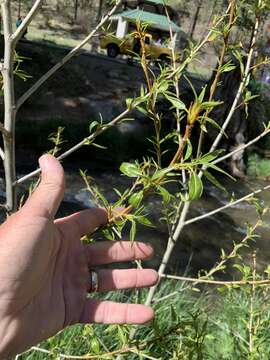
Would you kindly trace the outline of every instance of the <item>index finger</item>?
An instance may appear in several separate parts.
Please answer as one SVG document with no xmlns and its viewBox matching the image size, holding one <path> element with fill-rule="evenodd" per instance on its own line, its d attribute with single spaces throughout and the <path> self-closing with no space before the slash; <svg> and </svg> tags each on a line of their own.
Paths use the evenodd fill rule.
<svg viewBox="0 0 270 360">
<path fill-rule="evenodd" d="M 115 242 L 107 241 L 102 242 L 98 242 L 92 245 L 86 246 L 85 250 L 89 266 L 94 266 L 112 263 L 117 262 L 121 262 L 137 260 L 145 260 L 150 258 L 153 254 L 153 249 L 151 245 L 140 242 L 119 241 Z"/>
<path fill-rule="evenodd" d="M 65 228 L 68 233 L 73 229 L 77 229 L 76 230 L 80 237 L 88 234 L 93 232 L 101 226 L 106 224 L 108 217 L 107 211 L 103 208 L 90 208 L 92 209 L 87 209 L 73 214 L 63 218 L 55 220 L 57 221 L 55 222 L 61 224 Z"/>
</svg>

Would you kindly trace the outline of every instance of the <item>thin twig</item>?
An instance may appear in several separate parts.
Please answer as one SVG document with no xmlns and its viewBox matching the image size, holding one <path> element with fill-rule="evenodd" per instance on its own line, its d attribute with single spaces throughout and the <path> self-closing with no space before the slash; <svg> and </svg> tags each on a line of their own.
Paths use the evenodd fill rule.
<svg viewBox="0 0 270 360">
<path fill-rule="evenodd" d="M 170 298 L 180 294 L 180 293 L 189 289 L 189 287 L 183 287 L 182 289 L 171 293 L 161 297 L 157 299 L 153 299 L 152 303 L 155 304 L 162 302 Z"/>
<path fill-rule="evenodd" d="M 56 158 L 60 161 L 64 159 L 82 147 L 88 143 L 93 141 L 96 137 L 105 131 L 114 126 L 122 120 L 130 111 L 130 109 L 127 109 L 124 111 L 119 115 L 107 124 L 106 124 L 102 126 L 94 133 L 87 137 L 77 144 Z M 22 183 L 26 181 L 39 174 L 41 170 L 38 167 L 38 169 L 15 181 L 14 186 Z"/>
<path fill-rule="evenodd" d="M 130 352 L 140 356 L 142 358 L 148 359 L 151 360 L 158 360 L 161 358 L 155 358 L 146 354 L 139 352 L 137 349 L 135 350 L 136 349 L 132 350 L 131 348 Z"/>
<path fill-rule="evenodd" d="M 160 278 L 168 279 L 177 280 L 185 282 L 200 283 L 212 285 L 223 285 L 227 286 L 256 285 L 261 285 L 259 286 L 266 285 L 270 285 L 270 280 L 260 280 L 256 281 L 250 280 L 228 281 L 209 280 L 205 279 L 195 278 L 184 277 L 171 275 L 164 274 L 160 276 L 162 277 Z"/>
<path fill-rule="evenodd" d="M 178 238 L 184 226 L 185 219 L 189 209 L 190 203 L 186 202 L 183 207 L 179 221 L 174 232 L 170 238 L 169 237 L 168 245 L 163 257 L 162 262 L 159 269 L 159 274 L 161 277 L 165 270 L 170 257 Z M 158 285 L 155 285 L 150 289 L 145 303 L 146 305 L 150 305 L 152 301 L 153 297 Z"/>
<path fill-rule="evenodd" d="M 256 280 L 256 252 L 254 252 L 253 255 L 253 269 L 252 276 L 253 282 L 251 290 L 250 300 L 249 313 L 248 331 L 249 333 L 249 351 L 251 355 L 252 355 L 254 347 L 254 321 L 254 304 L 255 300 Z"/>
<path fill-rule="evenodd" d="M 213 25 L 212 29 L 209 30 L 206 36 L 203 41 L 195 46 L 191 51 L 189 55 L 184 61 L 183 63 L 178 66 L 176 70 L 175 70 L 168 76 L 168 80 L 174 78 L 175 76 L 178 72 L 182 72 L 187 66 L 194 58 L 194 57 L 209 41 L 209 40 L 213 34 L 213 29 L 218 27 L 217 26 L 223 21 L 226 16 L 226 15 L 221 16 L 218 21 L 214 24 Z M 231 5 L 229 5 L 228 8 L 225 13 L 226 14 Z"/>
<path fill-rule="evenodd" d="M 176 69 L 177 71 L 176 57 L 175 44 L 173 45 L 171 49 L 172 53 L 172 64 L 175 75 L 174 78 L 174 85 L 177 99 L 180 100 L 180 96 L 179 79 L 179 74 L 178 76 Z M 176 108 L 176 123 L 177 127 L 178 143 L 181 144 L 182 142 L 181 128 L 180 121 L 181 113 L 179 108 Z M 173 35 L 172 29 L 170 16 L 166 4 L 165 6 L 165 10 L 166 16 L 170 25 L 169 27 L 170 33 L 170 40 L 172 44 L 174 40 Z"/>
<path fill-rule="evenodd" d="M 220 142 L 223 134 L 232 118 L 234 112 L 241 94 L 245 87 L 249 72 L 250 69 L 252 56 L 254 51 L 254 47 L 256 43 L 258 31 L 259 23 L 259 17 L 257 16 L 251 44 L 251 48 L 249 52 L 247 64 L 245 70 L 245 75 L 243 80 L 239 88 L 236 98 L 234 102 L 231 110 L 223 126 L 223 131 L 218 134 L 211 148 L 211 151 L 214 151 Z M 185 225 L 186 219 L 191 204 L 188 200 L 184 205 L 179 222 L 172 236 L 169 237 L 167 248 L 164 254 L 159 270 L 159 275 L 162 276 L 163 275 L 175 245 Z M 145 304 L 150 305 L 152 301 L 158 285 L 154 285 L 149 291 Z M 210 30 L 206 38 L 202 43 L 198 45 L 196 49 L 197 49 L 209 40 L 212 30 Z M 200 172 L 199 176 L 202 177 L 203 173 L 203 170 L 207 169 L 207 165 Z M 132 330 L 133 336 L 137 330 Z M 172 73 L 171 76 L 175 76 Z M 231 2 L 229 6 L 231 6 Z"/>
<path fill-rule="evenodd" d="M 181 233 L 184 226 L 185 220 L 189 210 L 190 202 L 185 202 L 178 222 L 172 235 L 169 236 L 167 247 L 162 259 L 159 269 L 159 275 L 164 274 L 165 269 L 173 251 L 175 245 Z M 196 46 L 191 52 L 188 59 L 185 60 L 184 64 L 180 65 L 176 70 L 172 72 L 168 78 L 174 78 L 177 73 L 178 73 L 179 69 L 185 68 L 185 67 L 191 60 L 196 53 L 208 42 L 210 37 L 212 34 L 213 30 L 211 29 L 202 43 Z M 158 286 L 157 284 L 150 288 L 148 293 L 147 298 L 145 302 L 146 305 L 151 305 L 152 301 Z M 136 333 L 136 328 L 133 328 L 130 333 L 130 339 L 133 339 Z M 221 19 L 217 22 L 217 23 L 221 23 Z"/>
<path fill-rule="evenodd" d="M 69 359 L 88 360 L 95 359 L 100 360 L 104 358 L 108 358 L 109 356 L 113 356 L 119 354 L 129 353 L 130 352 L 137 351 L 139 350 L 135 347 L 127 348 L 129 347 L 124 347 L 124 348 L 110 352 L 102 354 L 96 355 L 92 355 L 88 354 L 80 356 L 71 355 L 63 354 L 62 353 L 58 354 L 57 355 L 59 359 Z M 38 347 L 32 347 L 31 350 L 43 353 L 50 355 L 55 355 L 55 352 L 51 351 Z"/>
<path fill-rule="evenodd" d="M 214 151 L 217 147 L 221 140 L 223 135 L 227 128 L 231 120 L 237 106 L 240 98 L 247 84 L 248 77 L 249 77 L 252 60 L 255 47 L 257 39 L 260 20 L 259 16 L 257 16 L 256 19 L 253 33 L 251 43 L 250 49 L 248 55 L 247 61 L 244 73 L 243 79 L 240 84 L 235 98 L 230 110 L 230 111 L 226 118 L 222 127 L 222 131 L 220 131 L 215 140 L 211 148 L 210 152 Z"/>
<path fill-rule="evenodd" d="M 39 9 L 42 4 L 43 0 L 36 0 L 36 1 L 21 24 L 13 34 L 11 37 L 11 41 L 15 46 L 20 39 L 29 25 Z"/>
<path fill-rule="evenodd" d="M 202 215 L 197 217 L 192 218 L 186 221 L 185 220 L 184 226 L 189 225 L 193 223 L 204 219 L 214 215 L 226 209 L 231 208 L 236 205 L 247 200 L 248 200 L 258 194 L 269 189 L 270 189 L 270 185 L 268 185 L 260 189 L 254 191 L 248 194 L 243 197 L 229 203 L 219 208 Z"/>
<path fill-rule="evenodd" d="M 264 137 L 270 133 L 270 128 L 266 128 L 262 133 L 252 140 L 245 144 L 238 147 L 233 151 L 219 158 L 212 162 L 214 165 L 223 161 L 231 157 L 235 154 L 243 150 L 244 150 L 257 142 Z"/>
<path fill-rule="evenodd" d="M 248 229 L 246 236 L 242 239 L 240 243 L 236 244 L 234 244 L 233 248 L 229 254 L 223 254 L 220 261 L 201 278 L 201 279 L 205 279 L 210 278 L 216 273 L 221 271 L 225 269 L 225 266 L 228 261 L 235 258 L 237 255 L 239 250 L 245 246 L 252 237 L 252 236 L 257 228 L 262 225 L 262 221 L 260 217 L 252 227 Z M 265 215 L 267 211 L 268 213 L 268 208 L 266 208 L 264 212 Z"/>
<path fill-rule="evenodd" d="M 233 26 L 235 22 L 235 8 L 236 6 L 235 1 L 232 1 L 231 5 L 228 9 L 229 20 L 228 24 L 228 28 L 227 28 L 224 36 L 223 37 L 223 44 L 220 56 L 218 60 L 218 68 L 217 68 L 215 77 L 212 83 L 210 88 L 210 92 L 208 100 L 208 102 L 212 102 L 217 89 L 222 72 L 222 68 L 225 60 L 225 56 L 229 45 L 229 39 L 231 32 Z M 198 144 L 197 153 L 197 157 L 199 157 L 201 153 L 202 145 L 203 147 L 204 136 L 204 132 L 201 128 Z M 211 108 L 207 109 L 203 117 L 207 119 L 211 111 L 212 111 Z"/>
</svg>

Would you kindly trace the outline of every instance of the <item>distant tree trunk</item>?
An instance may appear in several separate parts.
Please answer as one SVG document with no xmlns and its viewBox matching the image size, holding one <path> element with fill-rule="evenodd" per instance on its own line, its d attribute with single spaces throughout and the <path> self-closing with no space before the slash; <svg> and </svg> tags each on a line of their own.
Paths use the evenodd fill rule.
<svg viewBox="0 0 270 360">
<path fill-rule="evenodd" d="M 199 0 L 198 3 L 198 4 L 195 14 L 193 22 L 190 33 L 191 40 L 192 39 L 194 34 L 197 23 L 199 16 L 200 11 L 202 7 L 203 0 Z"/>
<path fill-rule="evenodd" d="M 18 0 L 18 17 L 22 16 L 21 15 L 21 0 Z"/>
<path fill-rule="evenodd" d="M 77 19 L 78 11 L 78 2 L 80 1 L 76 0 L 75 0 L 74 7 L 74 21 L 78 20 Z"/>
<path fill-rule="evenodd" d="M 99 0 L 97 13 L 96 22 L 98 23 L 100 21 L 102 14 L 103 0 Z"/>
<path fill-rule="evenodd" d="M 217 7 L 218 3 L 218 0 L 214 0 L 212 7 L 212 9 L 207 22 L 207 26 L 203 34 L 202 35 L 200 42 L 201 41 L 202 41 L 210 27 L 211 27 L 211 23 L 213 19 L 213 16 Z"/>
</svg>

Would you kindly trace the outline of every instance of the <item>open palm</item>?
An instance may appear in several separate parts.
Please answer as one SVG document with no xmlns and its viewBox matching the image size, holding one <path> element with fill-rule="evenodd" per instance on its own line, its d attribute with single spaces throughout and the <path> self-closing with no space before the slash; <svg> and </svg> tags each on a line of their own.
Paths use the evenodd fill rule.
<svg viewBox="0 0 270 360">
<path fill-rule="evenodd" d="M 8 357 L 21 352 L 56 333 L 67 326 L 77 323 L 143 323 L 152 319 L 153 311 L 149 308 L 142 305 L 121 304 L 93 299 L 87 296 L 91 289 L 91 285 L 89 268 L 98 267 L 99 291 L 106 291 L 136 287 L 151 286 L 157 281 L 157 273 L 152 270 L 139 270 L 135 269 L 123 270 L 100 269 L 100 265 L 116 262 L 138 259 L 145 259 L 152 255 L 152 248 L 145 244 L 139 243 L 132 246 L 127 242 L 102 242 L 88 246 L 81 244 L 80 237 L 93 231 L 107 221 L 106 211 L 102 209 L 89 209 L 58 220 L 54 220 L 55 214 L 63 197 L 64 189 L 64 173 L 60 164 L 53 156 L 45 155 L 40 160 L 42 171 L 42 179 L 39 186 L 20 211 L 10 217 L 0 228 L 0 358 Z"/>
</svg>

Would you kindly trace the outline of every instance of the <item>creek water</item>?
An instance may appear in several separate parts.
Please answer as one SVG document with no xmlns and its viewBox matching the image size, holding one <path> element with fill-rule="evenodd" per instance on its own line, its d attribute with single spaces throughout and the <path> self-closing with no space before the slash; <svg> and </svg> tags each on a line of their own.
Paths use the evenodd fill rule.
<svg viewBox="0 0 270 360">
<path fill-rule="evenodd" d="M 183 231 L 168 265 L 168 272 L 181 274 L 188 269 L 189 274 L 195 275 L 199 270 L 211 268 L 219 258 L 222 248 L 227 252 L 231 251 L 233 242 L 238 242 L 245 237 L 247 223 L 254 224 L 257 218 L 256 212 L 253 205 L 243 202 L 215 215 L 186 226 Z M 228 203 L 232 197 L 239 198 L 255 190 L 267 185 L 267 181 L 255 179 L 239 180 L 235 182 L 229 179 L 222 179 L 223 185 L 227 188 L 228 194 L 208 184 L 205 185 L 204 193 L 201 199 L 193 203 L 187 218 L 191 218 L 204 214 Z M 166 247 L 168 232 L 167 225 L 160 220 L 161 201 L 155 197 L 150 197 L 146 202 L 150 218 L 156 228 L 139 226 L 136 238 L 137 240 L 151 243 L 155 250 L 155 255 L 147 265 L 158 267 Z M 62 216 L 92 206 L 91 198 L 79 173 L 79 167 L 83 169 L 88 167 L 77 163 L 77 166 L 66 166 L 66 189 L 65 196 L 58 215 Z M 118 172 L 110 169 L 106 170 L 93 170 L 89 168 L 88 173 L 108 200 L 112 201 L 116 200 L 116 192 L 112 189 L 117 188 L 121 191 L 129 184 L 129 180 Z M 262 271 L 270 261 L 270 229 L 267 225 L 270 220 L 270 216 L 266 216 L 266 225 L 258 229 L 259 236 L 255 242 L 250 242 L 251 249 L 244 249 L 243 257 L 246 263 L 251 263 L 252 253 L 256 248 L 258 270 Z M 270 206 L 270 191 L 265 191 L 258 196 L 265 204 Z M 4 196 L 3 189 L 3 179 L 0 183 L 1 191 L 0 195 Z M 26 190 L 28 184 L 24 184 L 21 190 Z M 26 171 L 20 170 L 19 177 L 23 175 Z"/>
</svg>

